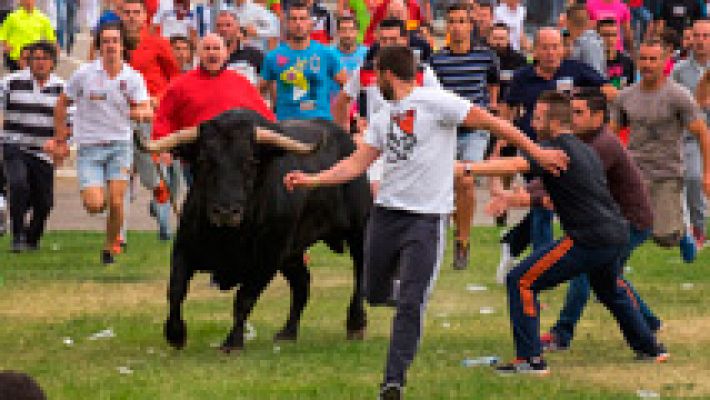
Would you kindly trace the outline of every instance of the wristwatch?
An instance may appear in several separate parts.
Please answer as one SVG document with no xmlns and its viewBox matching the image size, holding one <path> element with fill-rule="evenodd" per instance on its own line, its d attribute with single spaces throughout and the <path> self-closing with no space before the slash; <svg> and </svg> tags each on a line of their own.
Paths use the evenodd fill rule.
<svg viewBox="0 0 710 400">
<path fill-rule="evenodd" d="M 472 174 L 471 164 L 467 162 L 465 163 L 464 164 L 464 175 L 467 176 L 471 176 Z"/>
</svg>

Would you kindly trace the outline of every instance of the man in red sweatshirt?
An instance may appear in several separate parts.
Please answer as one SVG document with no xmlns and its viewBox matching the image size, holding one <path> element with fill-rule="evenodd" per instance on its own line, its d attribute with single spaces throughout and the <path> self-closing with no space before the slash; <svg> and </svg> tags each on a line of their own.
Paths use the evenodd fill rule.
<svg viewBox="0 0 710 400">
<path fill-rule="evenodd" d="M 180 74 L 180 69 L 175 59 L 169 42 L 158 34 L 150 31 L 147 21 L 149 11 L 145 0 L 124 0 L 120 15 L 121 21 L 126 31 L 126 35 L 129 43 L 128 61 L 131 67 L 140 73 L 145 81 L 154 108 L 172 79 Z M 168 191 L 167 183 L 161 180 L 156 168 L 157 158 L 147 153 L 135 150 L 134 155 L 134 168 L 143 186 L 154 193 L 150 206 L 151 214 L 155 216 L 159 227 L 159 239 L 164 240 L 170 239 Z M 124 230 L 121 235 L 122 243 L 126 244 L 126 237 L 127 221 L 124 221 Z M 147 125 L 144 134 L 148 135 L 150 129 Z M 125 205 L 128 207 L 129 194 Z M 166 169 L 167 165 L 160 167 Z"/>
<path fill-rule="evenodd" d="M 199 66 L 174 80 L 168 87 L 159 104 L 154 121 L 153 134 L 154 139 L 160 138 L 182 129 L 195 126 L 220 114 L 225 111 L 236 108 L 240 108 L 254 110 L 270 121 L 275 121 L 275 117 L 257 90 L 246 78 L 231 70 L 223 68 L 228 56 L 224 40 L 216 34 L 208 34 L 202 40 L 198 48 Z"/>
</svg>

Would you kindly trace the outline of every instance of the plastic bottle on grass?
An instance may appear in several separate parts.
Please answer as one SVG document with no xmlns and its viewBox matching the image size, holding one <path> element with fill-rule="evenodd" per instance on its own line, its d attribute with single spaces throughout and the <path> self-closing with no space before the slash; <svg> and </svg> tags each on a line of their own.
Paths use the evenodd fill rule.
<svg viewBox="0 0 710 400">
<path fill-rule="evenodd" d="M 481 357 L 469 359 L 469 358 L 463 360 L 461 364 L 465 367 L 486 366 L 491 366 L 495 365 L 499 362 L 499 358 L 495 356 L 484 356 L 486 357 Z"/>
</svg>

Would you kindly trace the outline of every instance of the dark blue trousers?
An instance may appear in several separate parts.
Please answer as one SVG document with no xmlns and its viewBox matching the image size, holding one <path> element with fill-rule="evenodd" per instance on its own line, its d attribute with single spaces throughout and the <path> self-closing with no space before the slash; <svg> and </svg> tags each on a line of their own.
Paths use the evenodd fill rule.
<svg viewBox="0 0 710 400">
<path fill-rule="evenodd" d="M 624 289 L 617 284 L 621 262 L 627 245 L 606 246 L 593 248 L 575 244 L 571 238 L 565 237 L 545 247 L 536 250 L 507 275 L 507 285 L 511 320 L 517 356 L 521 358 L 541 356 L 538 293 L 556 286 L 581 274 L 587 273 L 592 289 L 597 297 L 614 316 L 627 342 L 633 350 L 653 354 L 658 350 L 655 338 L 650 329 Z"/>
<path fill-rule="evenodd" d="M 591 290 L 588 277 L 585 273 L 570 280 L 564 305 L 557 322 L 551 330 L 555 335 L 557 340 L 564 345 L 568 347 L 573 337 L 575 328 L 581 316 L 588 301 Z M 627 292 L 632 299 L 634 306 L 639 309 L 649 327 L 654 331 L 660 328 L 661 322 L 639 295 L 631 283 L 622 276 L 618 282 Z M 640 230 L 632 226 L 630 228 L 630 241 L 626 249 L 622 259 L 621 268 L 625 265 L 634 250 L 644 242 L 650 235 L 650 230 Z"/>
</svg>

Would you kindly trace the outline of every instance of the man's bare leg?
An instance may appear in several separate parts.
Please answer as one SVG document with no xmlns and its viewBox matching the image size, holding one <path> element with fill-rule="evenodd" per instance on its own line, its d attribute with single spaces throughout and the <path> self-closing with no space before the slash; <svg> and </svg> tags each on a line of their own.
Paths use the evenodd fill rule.
<svg viewBox="0 0 710 400">
<path fill-rule="evenodd" d="M 106 241 L 104 249 L 115 253 L 120 252 L 115 248 L 119 246 L 119 241 L 121 229 L 123 224 L 124 210 L 124 196 L 128 181 L 122 180 L 114 180 L 108 182 L 108 202 L 109 214 L 107 220 L 107 226 Z"/>
<path fill-rule="evenodd" d="M 472 221 L 475 210 L 475 185 L 474 178 L 470 176 L 460 176 L 455 178 L 455 194 L 456 212 L 454 218 L 456 231 L 455 238 L 454 261 L 454 269 L 465 269 L 468 267 L 469 255 L 469 240 Z"/>
</svg>

